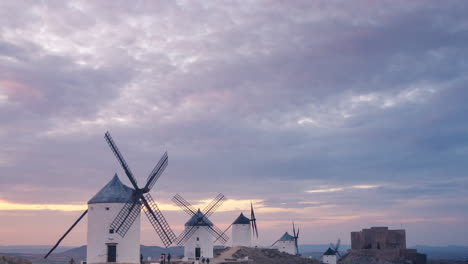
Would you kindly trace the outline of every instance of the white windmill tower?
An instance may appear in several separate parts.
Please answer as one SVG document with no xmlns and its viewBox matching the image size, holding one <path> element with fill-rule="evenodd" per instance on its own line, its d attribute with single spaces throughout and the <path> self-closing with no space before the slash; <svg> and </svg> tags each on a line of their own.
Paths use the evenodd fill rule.
<svg viewBox="0 0 468 264">
<path fill-rule="evenodd" d="M 112 222 L 121 210 L 123 205 L 132 197 L 135 190 L 122 184 L 122 183 L 116 174 L 109 183 L 104 186 L 92 199 L 88 201 L 88 218 L 87 241 L 87 263 L 117 262 L 117 253 L 118 255 L 118 262 L 123 263 L 138 263 L 140 254 L 140 215 L 138 214 L 130 228 L 127 231 L 124 237 L 119 236 L 111 226 Z"/>
<path fill-rule="evenodd" d="M 109 262 L 131 264 L 140 264 L 140 213 L 143 205 L 146 208 L 145 213 L 165 246 L 169 246 L 176 238 L 170 227 L 149 192 L 168 164 L 168 157 L 166 152 L 155 167 L 148 177 L 146 185 L 142 188 L 139 188 L 133 175 L 123 157 L 107 131 L 105 138 L 124 170 L 134 188 L 127 187 L 120 181 L 117 175 L 96 194 L 88 203 L 88 208 L 65 233 L 48 253 L 44 258 L 47 258 L 60 243 L 88 212 L 89 214 L 88 218 L 87 247 L 87 263 L 92 264 Z"/>
<path fill-rule="evenodd" d="M 277 245 L 279 251 L 287 253 L 293 255 L 300 256 L 298 245 L 299 232 L 299 228 L 296 233 L 295 227 L 293 221 L 293 236 L 292 236 L 287 232 L 284 233 L 282 237 L 272 244 L 272 246 Z"/>
<path fill-rule="evenodd" d="M 190 259 L 199 259 L 202 257 L 209 258 L 213 258 L 213 246 L 215 237 L 220 237 L 220 241 L 224 244 L 229 238 L 207 218 L 214 213 L 214 212 L 226 199 L 224 195 L 220 194 L 209 204 L 206 207 L 202 212 L 200 209 L 197 210 L 188 202 L 178 194 L 173 197 L 173 202 L 183 209 L 188 214 L 192 217 L 185 223 L 185 229 L 179 236 L 176 241 L 177 245 L 184 245 L 184 257 Z"/>
<path fill-rule="evenodd" d="M 329 247 L 325 253 L 323 254 L 322 259 L 322 263 L 327 264 L 335 264 L 337 263 L 337 259 L 336 252 L 332 249 Z"/>
<path fill-rule="evenodd" d="M 322 263 L 331 264 L 336 264 L 338 260 L 342 258 L 342 256 L 339 250 L 341 239 L 338 239 L 335 245 L 334 246 L 331 242 L 330 245 L 330 246 L 327 251 L 323 254 L 322 259 Z"/>
<path fill-rule="evenodd" d="M 252 242 L 252 236 L 256 236 L 258 239 L 258 231 L 253 206 L 251 202 L 251 210 L 250 219 L 248 218 L 242 213 L 238 216 L 232 224 L 227 227 L 223 233 L 226 233 L 232 226 L 232 247 L 242 246 L 245 247 L 251 247 Z M 215 242 L 219 239 L 217 238 Z"/>
</svg>

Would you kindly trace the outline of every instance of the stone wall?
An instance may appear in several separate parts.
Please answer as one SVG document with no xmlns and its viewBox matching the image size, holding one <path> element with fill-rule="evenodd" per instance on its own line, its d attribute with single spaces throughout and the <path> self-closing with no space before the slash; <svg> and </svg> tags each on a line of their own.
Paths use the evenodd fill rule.
<svg viewBox="0 0 468 264">
<path fill-rule="evenodd" d="M 389 230 L 388 227 L 373 227 L 369 229 L 364 229 L 358 232 L 351 232 L 351 247 L 353 250 L 364 249 L 406 249 L 406 239 L 405 230 Z"/>
<path fill-rule="evenodd" d="M 405 230 L 389 230 L 388 227 L 372 227 L 369 229 L 364 229 L 361 231 L 355 232 L 351 232 L 351 250 L 347 251 L 352 255 L 359 256 L 367 256 L 383 260 L 404 259 L 411 261 L 414 264 L 426 264 L 426 255 L 417 253 L 416 249 L 406 249 L 406 237 Z"/>
</svg>

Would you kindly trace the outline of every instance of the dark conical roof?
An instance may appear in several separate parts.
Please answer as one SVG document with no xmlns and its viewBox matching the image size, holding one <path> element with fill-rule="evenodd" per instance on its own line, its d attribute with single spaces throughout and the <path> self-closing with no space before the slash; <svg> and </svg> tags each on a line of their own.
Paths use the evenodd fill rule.
<svg viewBox="0 0 468 264">
<path fill-rule="evenodd" d="M 285 232 L 285 234 L 278 240 L 281 241 L 295 241 L 294 237 L 289 234 L 287 233 L 289 232 Z"/>
<path fill-rule="evenodd" d="M 335 251 L 329 247 L 328 250 L 322 255 L 336 255 L 336 251 Z"/>
<path fill-rule="evenodd" d="M 203 213 L 202 213 L 199 208 L 195 215 L 192 216 L 185 224 L 185 226 L 213 226 L 213 224 L 208 218 L 204 217 L 203 218 Z"/>
<path fill-rule="evenodd" d="M 243 215 L 243 214 L 242 212 L 239 216 L 232 224 L 250 224 L 250 219 Z"/>
<path fill-rule="evenodd" d="M 118 177 L 116 173 L 109 183 L 108 183 L 96 194 L 88 201 L 88 204 L 101 203 L 126 203 L 130 199 L 135 190 L 123 184 Z"/>
</svg>

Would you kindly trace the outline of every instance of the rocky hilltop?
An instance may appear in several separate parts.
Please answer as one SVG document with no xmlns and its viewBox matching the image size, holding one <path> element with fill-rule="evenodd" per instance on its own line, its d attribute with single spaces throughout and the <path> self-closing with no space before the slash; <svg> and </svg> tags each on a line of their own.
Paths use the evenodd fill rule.
<svg viewBox="0 0 468 264">
<path fill-rule="evenodd" d="M 280 252 L 276 249 L 255 248 L 239 247 L 235 247 L 233 248 L 228 248 L 220 250 L 216 250 L 215 253 L 216 256 L 213 262 L 221 264 L 223 263 L 254 264 L 318 264 L 320 263 L 317 259 L 305 258 L 291 255 L 286 253 Z"/>
</svg>

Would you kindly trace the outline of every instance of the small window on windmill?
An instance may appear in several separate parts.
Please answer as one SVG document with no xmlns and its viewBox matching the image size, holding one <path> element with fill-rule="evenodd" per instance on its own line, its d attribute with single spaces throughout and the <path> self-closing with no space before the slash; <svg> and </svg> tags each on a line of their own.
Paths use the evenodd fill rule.
<svg viewBox="0 0 468 264">
<path fill-rule="evenodd" d="M 106 207 L 105 210 L 107 211 L 111 208 L 108 207 Z"/>
<path fill-rule="evenodd" d="M 114 229 L 109 229 L 109 233 L 112 234 L 114 233 Z"/>
<path fill-rule="evenodd" d="M 198 236 L 196 240 L 199 241 L 199 237 Z"/>
</svg>

